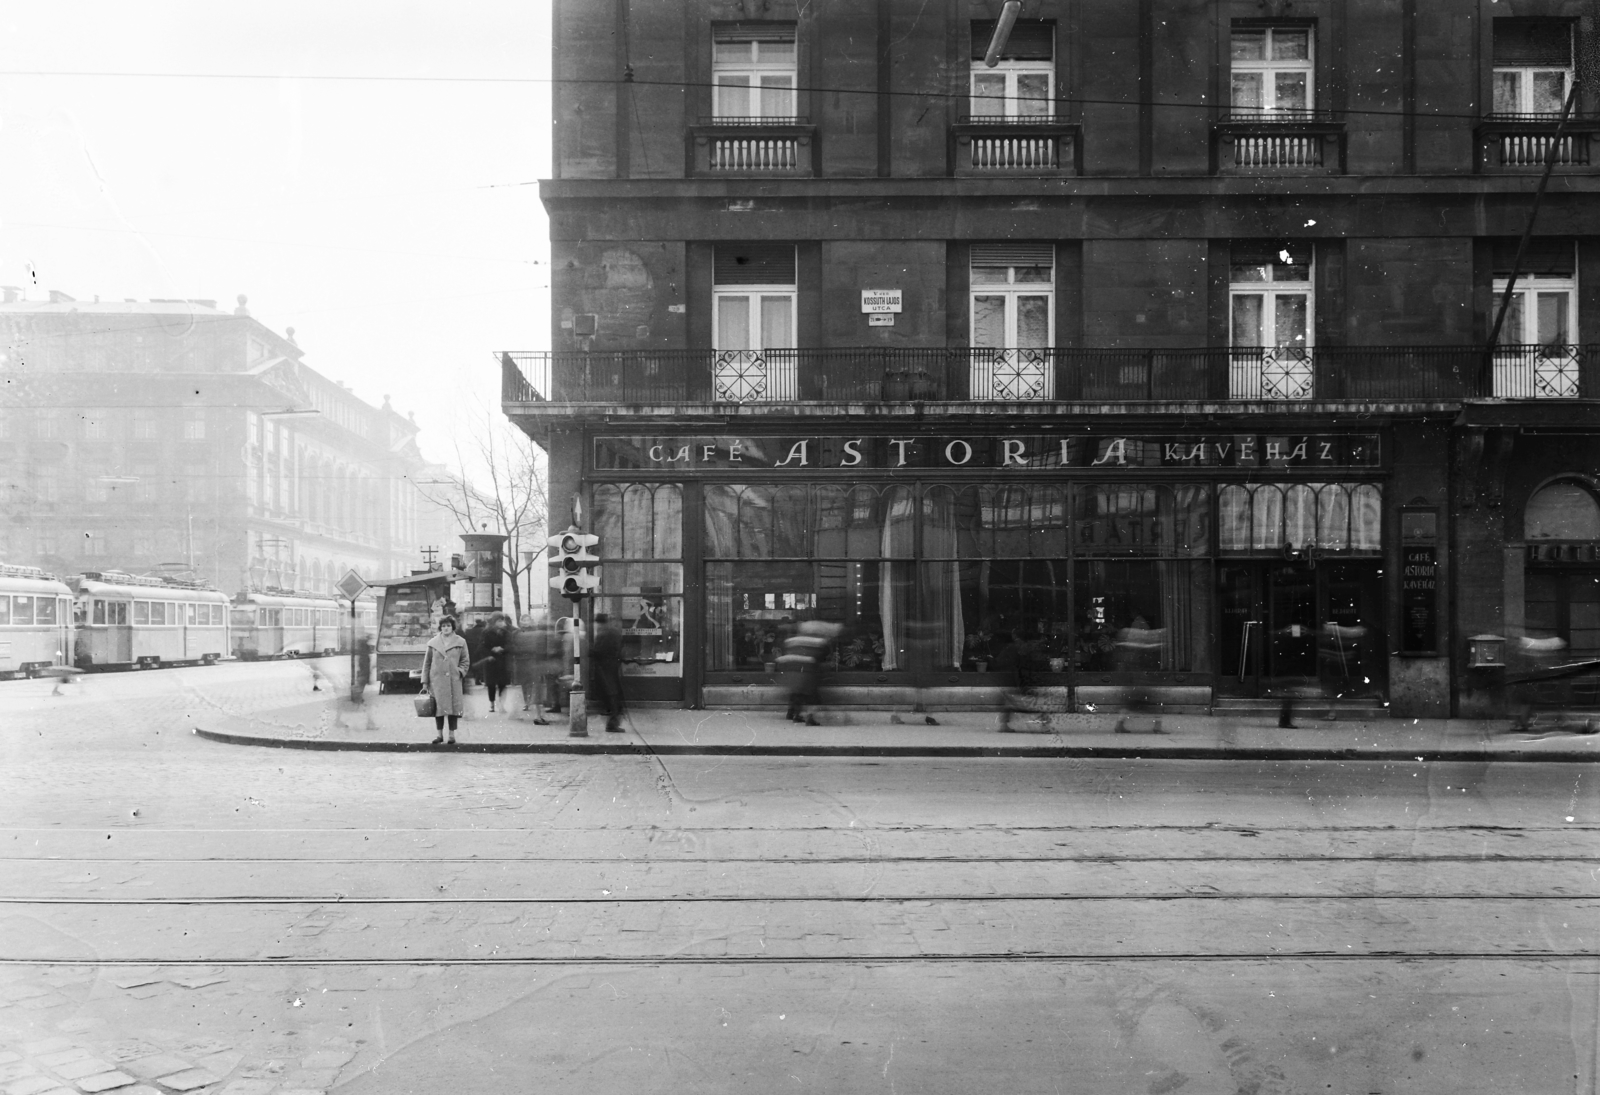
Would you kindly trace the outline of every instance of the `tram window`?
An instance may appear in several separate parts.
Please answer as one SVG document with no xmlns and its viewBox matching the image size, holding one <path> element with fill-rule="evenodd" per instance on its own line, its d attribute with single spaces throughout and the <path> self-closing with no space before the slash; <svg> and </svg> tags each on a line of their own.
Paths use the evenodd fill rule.
<svg viewBox="0 0 1600 1095">
<path fill-rule="evenodd" d="M 56 599 L 52 597 L 36 597 L 35 622 L 39 624 L 53 624 L 57 623 Z"/>
<path fill-rule="evenodd" d="M 34 620 L 34 598 L 26 596 L 14 596 L 13 601 L 12 624 L 32 624 Z"/>
<path fill-rule="evenodd" d="M 108 623 L 116 625 L 129 625 L 129 602 L 108 602 L 107 609 Z"/>
<path fill-rule="evenodd" d="M 102 599 L 94 599 L 92 607 L 92 624 L 99 625 L 103 625 L 107 623 L 106 612 L 106 602 Z"/>
<path fill-rule="evenodd" d="M 150 609 L 150 619 L 149 621 L 151 625 L 166 625 L 168 621 L 167 606 L 165 602 L 151 602 Z"/>
<path fill-rule="evenodd" d="M 0 625 L 7 625 L 11 623 L 11 598 L 7 595 L 0 594 Z"/>
<path fill-rule="evenodd" d="M 184 610 L 184 621 L 187 626 L 194 626 L 197 622 L 197 606 L 192 603 L 187 603 L 183 606 Z"/>
<path fill-rule="evenodd" d="M 133 601 L 132 624 L 136 626 L 146 625 L 150 624 L 150 602 L 146 601 Z"/>
</svg>

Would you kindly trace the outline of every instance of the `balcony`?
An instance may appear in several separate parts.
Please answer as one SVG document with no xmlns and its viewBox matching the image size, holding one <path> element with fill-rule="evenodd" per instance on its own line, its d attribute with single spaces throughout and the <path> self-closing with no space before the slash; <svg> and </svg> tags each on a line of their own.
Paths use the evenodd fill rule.
<svg viewBox="0 0 1600 1095">
<path fill-rule="evenodd" d="M 1551 150 L 1555 148 L 1555 171 L 1582 171 L 1593 170 L 1595 159 L 1593 146 L 1600 135 L 1600 118 L 1570 118 L 1560 141 L 1556 141 L 1557 119 L 1543 115 L 1497 115 L 1480 122 L 1476 128 L 1477 168 L 1481 173 L 1525 173 L 1542 171 Z"/>
<path fill-rule="evenodd" d="M 817 128 L 805 119 L 796 117 L 744 117 L 740 118 L 703 118 L 689 129 L 690 174 L 703 177 L 776 177 L 807 178 L 815 176 L 818 150 Z"/>
<path fill-rule="evenodd" d="M 1075 176 L 1080 174 L 1082 145 L 1081 126 L 1052 119 L 990 116 L 966 116 L 951 128 L 951 150 L 952 172 L 955 177 L 1010 177 Z"/>
<path fill-rule="evenodd" d="M 1216 171 L 1220 174 L 1343 174 L 1345 169 L 1345 127 L 1343 121 L 1330 114 L 1310 111 L 1265 113 L 1232 113 L 1213 126 L 1213 152 Z"/>
<path fill-rule="evenodd" d="M 501 354 L 503 403 L 635 405 L 960 402 L 1035 403 L 1047 401 L 1109 403 L 1234 402 L 1293 404 L 1315 402 L 1446 402 L 1489 397 L 1514 400 L 1596 398 L 1600 346 L 1506 346 L 1494 352 L 1491 369 L 1482 348 L 1466 347 L 1406 347 L 1135 349 L 1029 349 L 1025 350 L 848 348 L 763 351 L 508 352 Z"/>
</svg>

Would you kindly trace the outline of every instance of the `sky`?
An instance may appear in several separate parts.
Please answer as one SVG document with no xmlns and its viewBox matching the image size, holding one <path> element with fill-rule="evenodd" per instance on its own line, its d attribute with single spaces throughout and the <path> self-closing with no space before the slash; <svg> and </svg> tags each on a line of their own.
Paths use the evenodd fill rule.
<svg viewBox="0 0 1600 1095">
<path fill-rule="evenodd" d="M 425 457 L 456 464 L 455 437 L 499 412 L 497 350 L 549 348 L 548 231 L 535 182 L 550 175 L 550 0 L 461 0 L 449 5 L 369 0 L 238 2 L 53 0 L 45 4 L 0 3 L 0 284 L 23 287 L 31 301 L 57 289 L 79 300 L 213 299 L 230 311 L 244 293 L 251 315 L 276 332 L 291 327 L 309 365 L 377 405 L 387 394 L 398 411 L 415 413 Z"/>
</svg>

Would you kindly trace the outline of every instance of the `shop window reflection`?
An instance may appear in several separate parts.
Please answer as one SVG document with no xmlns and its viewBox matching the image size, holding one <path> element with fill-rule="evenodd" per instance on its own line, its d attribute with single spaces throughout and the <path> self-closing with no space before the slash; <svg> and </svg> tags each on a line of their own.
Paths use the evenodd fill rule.
<svg viewBox="0 0 1600 1095">
<path fill-rule="evenodd" d="M 783 642 L 805 619 L 825 619 L 845 626 L 830 656 L 830 667 L 845 671 L 884 672 L 907 668 L 907 635 L 915 540 L 913 496 L 909 487 L 809 485 L 776 487 L 758 484 L 706 484 L 704 507 L 708 617 L 707 662 L 712 671 L 772 671 Z"/>
<path fill-rule="evenodd" d="M 683 593 L 682 534 L 682 493 L 679 483 L 655 484 L 597 484 L 592 493 L 593 531 L 599 536 L 600 588 L 594 606 L 595 613 L 606 613 L 621 626 L 623 642 L 623 671 L 626 676 L 677 677 L 682 675 Z"/>
</svg>

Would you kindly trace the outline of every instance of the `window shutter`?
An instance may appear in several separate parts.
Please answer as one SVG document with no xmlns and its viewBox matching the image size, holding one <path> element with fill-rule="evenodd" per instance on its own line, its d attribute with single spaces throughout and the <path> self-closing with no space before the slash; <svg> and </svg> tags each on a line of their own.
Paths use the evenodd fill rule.
<svg viewBox="0 0 1600 1095">
<path fill-rule="evenodd" d="M 1005 60 L 1049 61 L 1053 59 L 1054 22 L 1018 19 L 1000 55 Z M 996 26 L 995 20 L 972 22 L 972 60 L 982 60 L 985 56 Z"/>
<path fill-rule="evenodd" d="M 796 38 L 796 30 L 794 24 L 759 23 L 722 23 L 713 25 L 713 40 L 719 43 L 756 42 L 794 42 Z"/>
<path fill-rule="evenodd" d="M 1050 242 L 1019 242 L 1001 243 L 975 243 L 971 245 L 971 266 L 978 267 L 1008 266 L 1031 267 L 1048 267 L 1054 264 L 1054 244 Z"/>
<path fill-rule="evenodd" d="M 714 286 L 726 286 L 792 285 L 796 283 L 796 252 L 793 243 L 751 243 L 719 244 L 715 246 L 714 265 Z"/>
<path fill-rule="evenodd" d="M 1519 276 L 1530 275 L 1553 277 L 1572 277 L 1575 273 L 1575 248 L 1573 240 L 1557 238 L 1535 238 L 1530 240 L 1520 268 Z M 1513 266 L 1519 241 L 1512 239 L 1498 239 L 1493 242 L 1492 265 L 1492 276 L 1496 278 L 1508 278 Z"/>
<path fill-rule="evenodd" d="M 1493 20 L 1493 64 L 1498 65 L 1530 65 L 1571 66 L 1573 61 L 1572 23 L 1566 20 L 1531 18 L 1503 18 Z"/>
</svg>

